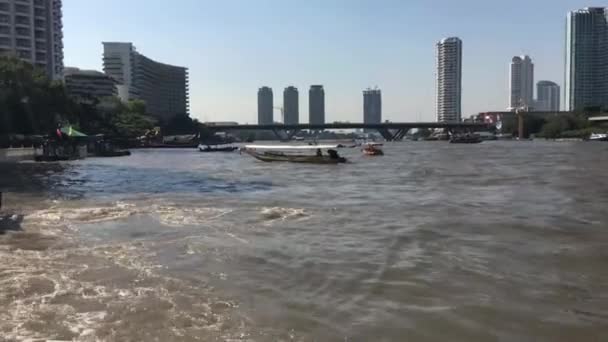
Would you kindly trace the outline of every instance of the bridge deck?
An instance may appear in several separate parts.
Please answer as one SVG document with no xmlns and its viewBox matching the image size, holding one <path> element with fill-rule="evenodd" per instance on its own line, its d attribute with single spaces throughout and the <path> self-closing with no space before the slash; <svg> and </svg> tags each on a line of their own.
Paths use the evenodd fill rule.
<svg viewBox="0 0 608 342">
<path fill-rule="evenodd" d="M 489 126 L 484 123 L 458 122 L 408 122 L 406 123 L 386 123 L 376 124 L 354 123 L 339 123 L 317 124 L 291 124 L 287 125 L 279 124 L 257 125 L 250 124 L 244 125 L 228 125 L 206 126 L 208 129 L 217 131 L 222 130 L 304 130 L 308 129 L 312 130 L 331 129 L 401 129 L 424 128 L 483 128 Z"/>
</svg>

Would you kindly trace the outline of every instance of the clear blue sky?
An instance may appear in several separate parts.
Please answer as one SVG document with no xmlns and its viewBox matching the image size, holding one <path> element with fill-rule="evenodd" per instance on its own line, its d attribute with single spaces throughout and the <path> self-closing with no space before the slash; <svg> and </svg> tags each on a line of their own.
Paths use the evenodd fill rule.
<svg viewBox="0 0 608 342">
<path fill-rule="evenodd" d="M 594 0 L 515 0 L 505 1 L 471 0 L 256 0 L 181 0 L 165 1 L 143 0 L 106 0 L 102 1 L 64 0 L 65 62 L 67 66 L 101 69 L 102 41 L 129 41 L 134 43 L 140 52 L 157 61 L 188 67 L 190 71 L 191 116 L 207 121 L 234 121 L 254 123 L 257 117 L 257 88 L 266 85 L 274 88 L 275 106 L 281 106 L 283 88 L 292 84 L 300 89 L 300 121 L 308 121 L 308 86 L 321 83 L 325 86 L 327 121 L 362 121 L 362 89 L 378 85 L 383 90 L 383 117 L 393 121 L 435 121 L 435 42 L 446 36 L 457 36 L 463 39 L 463 116 L 487 110 L 502 110 L 508 106 L 508 65 L 513 55 L 529 54 L 535 63 L 537 80 L 546 79 L 563 84 L 563 54 L 566 12 L 588 6 L 606 6 L 605 2 Z"/>
</svg>

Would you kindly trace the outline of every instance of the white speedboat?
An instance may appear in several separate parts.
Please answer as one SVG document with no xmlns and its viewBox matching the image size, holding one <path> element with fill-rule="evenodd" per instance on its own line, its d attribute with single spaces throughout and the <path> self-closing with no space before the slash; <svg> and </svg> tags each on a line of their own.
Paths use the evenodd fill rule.
<svg viewBox="0 0 608 342">
<path fill-rule="evenodd" d="M 608 141 L 608 134 L 602 133 L 592 133 L 589 138 L 590 141 Z"/>
</svg>

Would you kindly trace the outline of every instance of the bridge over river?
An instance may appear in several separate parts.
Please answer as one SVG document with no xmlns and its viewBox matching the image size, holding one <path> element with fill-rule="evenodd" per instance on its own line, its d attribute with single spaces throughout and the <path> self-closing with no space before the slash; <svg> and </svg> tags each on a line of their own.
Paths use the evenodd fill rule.
<svg viewBox="0 0 608 342">
<path fill-rule="evenodd" d="M 306 130 L 316 131 L 334 129 L 372 129 L 376 130 L 388 141 L 402 140 L 410 129 L 416 128 L 439 129 L 446 129 L 450 131 L 476 131 L 489 129 L 491 127 L 485 123 L 463 122 L 413 122 L 395 123 L 392 122 L 388 123 L 373 124 L 357 123 L 338 123 L 316 124 L 286 124 L 242 125 L 238 124 L 230 125 L 207 125 L 206 128 L 213 132 L 248 131 L 254 131 L 259 130 L 272 131 L 280 140 L 291 140 L 299 131 Z"/>
</svg>

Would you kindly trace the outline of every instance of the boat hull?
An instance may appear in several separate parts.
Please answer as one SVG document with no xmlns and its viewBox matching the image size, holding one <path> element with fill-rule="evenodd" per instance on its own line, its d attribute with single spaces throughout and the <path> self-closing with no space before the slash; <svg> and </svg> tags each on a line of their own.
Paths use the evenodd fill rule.
<svg viewBox="0 0 608 342">
<path fill-rule="evenodd" d="M 221 152 L 233 152 L 238 149 L 238 147 L 232 146 L 231 147 L 217 148 L 207 148 L 199 147 L 199 151 L 204 153 Z"/>
<path fill-rule="evenodd" d="M 296 163 L 319 164 L 337 164 L 346 162 L 346 158 L 340 157 L 335 159 L 328 156 L 304 156 L 288 155 L 276 153 L 260 153 L 253 151 L 245 150 L 245 154 L 246 153 L 259 160 L 265 162 L 287 162 Z"/>
<path fill-rule="evenodd" d="M 449 143 L 456 144 L 477 144 L 483 142 L 483 141 L 480 137 L 476 136 L 472 136 L 468 137 L 454 137 L 449 140 Z"/>
</svg>

